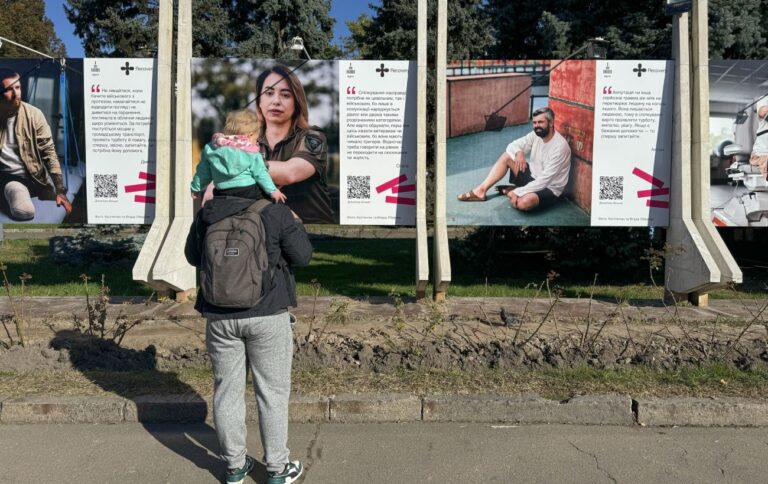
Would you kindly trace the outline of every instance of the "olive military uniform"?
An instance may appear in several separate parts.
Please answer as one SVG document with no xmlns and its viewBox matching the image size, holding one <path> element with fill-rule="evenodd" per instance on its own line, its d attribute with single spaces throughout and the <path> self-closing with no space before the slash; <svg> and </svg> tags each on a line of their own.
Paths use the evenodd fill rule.
<svg viewBox="0 0 768 484">
<path fill-rule="evenodd" d="M 306 223 L 337 223 L 331 205 L 326 179 L 328 159 L 326 139 L 324 133 L 314 126 L 307 129 L 301 128 L 294 129 L 282 140 L 275 145 L 271 150 L 264 135 L 259 138 L 262 156 L 270 163 L 284 162 L 292 158 L 301 158 L 310 163 L 315 169 L 315 173 L 305 180 L 294 184 L 285 186 L 281 189 L 287 198 L 287 205 Z"/>
</svg>

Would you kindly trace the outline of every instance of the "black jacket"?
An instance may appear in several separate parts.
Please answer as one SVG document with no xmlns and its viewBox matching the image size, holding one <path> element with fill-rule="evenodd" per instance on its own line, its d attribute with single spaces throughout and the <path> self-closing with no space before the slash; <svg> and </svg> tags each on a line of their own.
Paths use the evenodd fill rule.
<svg viewBox="0 0 768 484">
<path fill-rule="evenodd" d="M 313 249 L 302 223 L 292 216 L 290 209 L 281 204 L 271 204 L 263 209 L 261 216 L 264 227 L 269 268 L 274 270 L 273 287 L 256 307 L 245 309 L 222 308 L 208 303 L 199 292 L 195 308 L 209 319 L 236 319 L 277 314 L 286 311 L 288 307 L 297 305 L 294 278 L 292 268 L 307 265 L 311 258 Z M 185 248 L 185 257 L 190 264 L 199 268 L 201 264 L 202 245 L 207 227 L 231 215 L 241 212 L 256 201 L 252 198 L 244 198 L 228 196 L 214 196 L 196 215 L 188 235 Z"/>
</svg>

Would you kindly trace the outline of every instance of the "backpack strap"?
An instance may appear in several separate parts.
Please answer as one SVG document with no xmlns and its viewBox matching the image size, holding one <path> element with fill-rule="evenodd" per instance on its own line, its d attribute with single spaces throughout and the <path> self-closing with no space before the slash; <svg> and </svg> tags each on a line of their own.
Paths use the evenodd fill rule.
<svg viewBox="0 0 768 484">
<path fill-rule="evenodd" d="M 264 198 L 261 198 L 248 207 L 245 211 L 257 214 L 261 217 L 261 213 L 267 206 L 272 205 L 271 201 Z M 271 291 L 275 285 L 274 280 L 276 267 L 270 267 L 269 270 L 270 281 L 270 285 L 269 290 Z M 264 242 L 266 243 L 266 239 Z M 266 294 L 266 290 L 264 293 Z M 266 250 L 266 244 L 265 247 Z"/>
<path fill-rule="evenodd" d="M 247 211 L 260 214 L 266 207 L 273 203 L 267 199 L 261 198 L 245 209 Z"/>
</svg>

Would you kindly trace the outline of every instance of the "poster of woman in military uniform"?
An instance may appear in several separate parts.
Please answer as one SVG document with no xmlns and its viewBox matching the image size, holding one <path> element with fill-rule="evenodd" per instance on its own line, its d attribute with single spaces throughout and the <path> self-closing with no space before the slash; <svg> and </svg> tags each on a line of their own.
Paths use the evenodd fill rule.
<svg viewBox="0 0 768 484">
<path fill-rule="evenodd" d="M 232 59 L 193 59 L 192 104 L 194 138 L 193 143 L 193 167 L 198 163 L 201 149 L 222 126 L 228 113 L 240 109 L 250 109 L 257 113 L 261 122 L 259 137 L 260 153 L 269 166 L 269 175 L 287 197 L 286 204 L 306 223 L 338 223 L 339 215 L 339 137 L 338 94 L 335 62 L 323 61 L 287 61 Z"/>
</svg>

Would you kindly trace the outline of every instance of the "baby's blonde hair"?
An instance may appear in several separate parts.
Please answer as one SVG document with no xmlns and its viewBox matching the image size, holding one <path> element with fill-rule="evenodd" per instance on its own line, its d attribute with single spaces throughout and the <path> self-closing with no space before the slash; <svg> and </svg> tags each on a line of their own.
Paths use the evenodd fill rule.
<svg viewBox="0 0 768 484">
<path fill-rule="evenodd" d="M 260 122 L 258 116 L 255 112 L 248 110 L 239 110 L 229 113 L 227 117 L 224 128 L 223 133 L 227 135 L 246 135 L 252 133 L 258 133 L 260 128 Z"/>
</svg>

